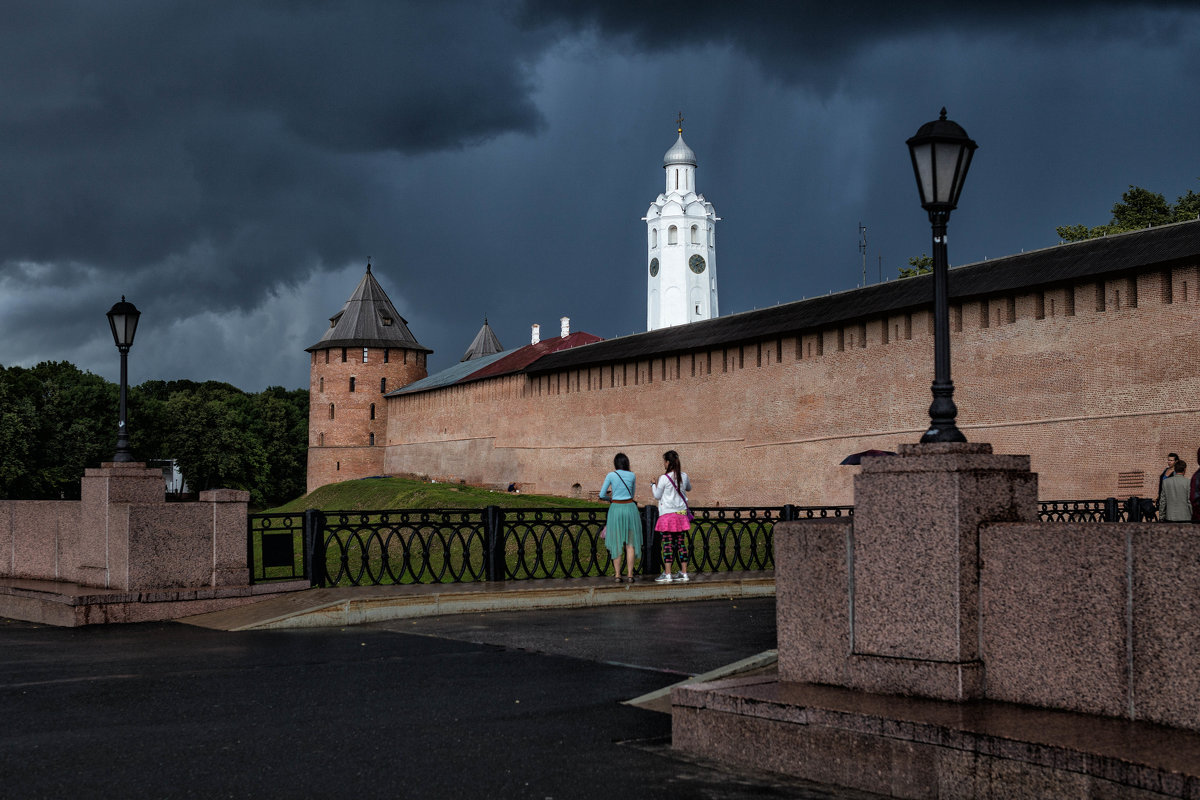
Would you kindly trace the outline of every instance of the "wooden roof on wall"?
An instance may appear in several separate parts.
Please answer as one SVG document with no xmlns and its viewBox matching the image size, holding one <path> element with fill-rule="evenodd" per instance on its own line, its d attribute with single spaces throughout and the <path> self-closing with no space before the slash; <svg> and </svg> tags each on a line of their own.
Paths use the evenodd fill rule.
<svg viewBox="0 0 1200 800">
<path fill-rule="evenodd" d="M 525 372 L 535 374 L 721 347 L 748 341 L 799 334 L 803 332 L 928 308 L 932 305 L 932 276 L 928 274 L 766 308 L 607 340 L 546 355 L 526 367 Z M 947 273 L 951 301 L 1030 291 L 1068 284 L 1200 261 L 1200 221 L 1190 221 L 1057 246 L 954 268 Z"/>
</svg>

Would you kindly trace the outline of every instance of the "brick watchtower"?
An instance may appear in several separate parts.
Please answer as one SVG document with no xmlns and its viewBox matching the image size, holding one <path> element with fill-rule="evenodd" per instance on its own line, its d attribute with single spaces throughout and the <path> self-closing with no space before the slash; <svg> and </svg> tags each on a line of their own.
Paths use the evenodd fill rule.
<svg viewBox="0 0 1200 800">
<path fill-rule="evenodd" d="M 386 393 L 427 376 L 426 357 L 432 351 L 418 343 L 374 276 L 369 262 L 364 276 L 342 309 L 330 319 L 330 326 L 319 342 L 305 349 L 311 353 L 309 445 L 307 475 L 307 491 L 329 483 L 382 474 L 387 420 Z"/>
</svg>

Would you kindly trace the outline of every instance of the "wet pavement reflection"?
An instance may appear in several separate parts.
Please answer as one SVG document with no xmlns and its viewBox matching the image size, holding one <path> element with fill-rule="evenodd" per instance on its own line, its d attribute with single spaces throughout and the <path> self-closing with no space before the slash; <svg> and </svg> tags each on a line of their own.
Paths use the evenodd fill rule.
<svg viewBox="0 0 1200 800">
<path fill-rule="evenodd" d="M 446 617 L 345 628 L 225 632 L 169 623 L 64 629 L 0 620 L 0 796 L 26 798 L 253 797 L 586 798 L 861 798 L 867 795 L 816 787 L 776 776 L 751 774 L 681 757 L 669 750 L 669 716 L 622 705 L 621 701 L 774 646 L 774 601 L 769 599 L 738 600 Z"/>
</svg>

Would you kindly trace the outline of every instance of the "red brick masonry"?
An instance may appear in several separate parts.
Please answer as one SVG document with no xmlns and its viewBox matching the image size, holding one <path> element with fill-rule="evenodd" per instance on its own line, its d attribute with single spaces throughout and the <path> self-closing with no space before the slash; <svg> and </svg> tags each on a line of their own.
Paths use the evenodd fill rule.
<svg viewBox="0 0 1200 800">
<path fill-rule="evenodd" d="M 739 342 L 700 352 L 667 355 L 542 375 L 515 374 L 388 399 L 385 470 L 488 485 L 522 484 L 527 490 L 570 495 L 573 484 L 597 488 L 616 451 L 627 452 L 635 472 L 647 477 L 657 474 L 663 450 L 677 448 L 696 487 L 692 500 L 698 505 L 849 504 L 856 467 L 839 466 L 844 455 L 872 448 L 895 450 L 900 443 L 917 441 L 927 425 L 933 363 L 930 315 L 920 310 L 788 337 Z M 1193 452 L 1200 443 L 1200 372 L 1194 359 L 1163 356 L 1191 352 L 1200 320 L 1200 274 L 1195 263 L 1049 289 L 957 301 L 951 305 L 952 361 L 960 426 L 970 440 L 991 442 L 997 453 L 1028 453 L 1044 499 L 1154 496 L 1165 452 Z M 330 471 L 331 452 L 310 458 L 310 485 L 362 475 Z"/>
</svg>

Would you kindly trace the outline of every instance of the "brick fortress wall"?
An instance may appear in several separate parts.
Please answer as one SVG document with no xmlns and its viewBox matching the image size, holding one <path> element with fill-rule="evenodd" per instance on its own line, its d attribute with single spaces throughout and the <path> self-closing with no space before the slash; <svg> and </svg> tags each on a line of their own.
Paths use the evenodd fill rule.
<svg viewBox="0 0 1200 800">
<path fill-rule="evenodd" d="M 309 443 L 307 477 L 308 490 L 330 483 L 384 474 L 384 445 L 387 428 L 388 406 L 383 394 L 426 376 L 426 353 L 399 348 L 367 348 L 365 361 L 363 347 L 336 347 L 314 351 L 311 355 Z M 350 391 L 350 380 L 354 378 L 354 391 Z M 375 407 L 374 420 L 371 414 L 371 404 Z"/>
<path fill-rule="evenodd" d="M 922 311 L 712 349 L 542 375 L 513 375 L 388 399 L 387 447 L 382 470 L 493 485 L 516 481 L 532 491 L 569 495 L 577 482 L 585 492 L 597 489 L 617 450 L 627 452 L 639 477 L 638 498 L 648 499 L 647 483 L 660 472 L 662 451 L 677 448 L 696 487 L 691 499 L 698 505 L 835 504 L 852 503 L 852 477 L 859 469 L 838 464 L 848 453 L 917 441 L 927 425 L 933 362 L 932 315 Z M 961 428 L 970 440 L 991 442 L 998 453 L 1030 453 L 1044 500 L 1155 495 L 1165 453 L 1173 450 L 1189 461 L 1200 441 L 1200 373 L 1193 355 L 1200 314 L 1200 271 L 1195 263 L 1168 270 L 951 303 L 952 369 Z M 311 454 L 309 486 L 325 482 L 326 472 L 314 476 Z M 313 432 L 329 423 L 314 416 Z"/>
</svg>

